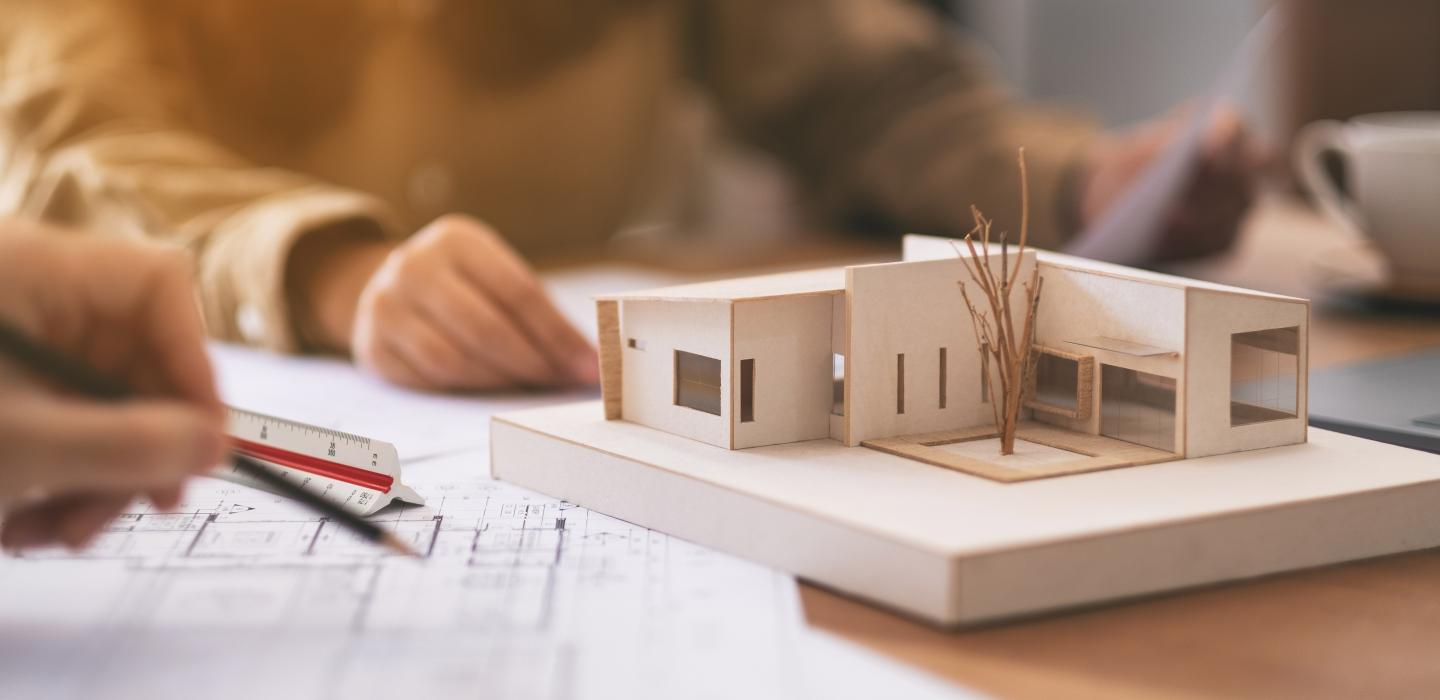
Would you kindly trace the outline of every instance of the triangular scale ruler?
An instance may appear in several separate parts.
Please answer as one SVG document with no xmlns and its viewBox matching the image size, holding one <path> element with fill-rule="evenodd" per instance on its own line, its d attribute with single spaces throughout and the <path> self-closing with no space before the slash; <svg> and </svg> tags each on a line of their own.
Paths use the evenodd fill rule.
<svg viewBox="0 0 1440 700">
<path fill-rule="evenodd" d="M 402 483 L 397 450 L 392 444 L 360 436 L 233 408 L 228 409 L 227 432 L 231 438 L 233 450 L 259 461 L 302 486 L 342 505 L 360 515 L 370 515 L 394 500 L 423 506 L 424 500 L 414 490 Z M 224 466 L 213 475 L 264 490 L 265 486 L 241 473 L 232 466 Z"/>
</svg>

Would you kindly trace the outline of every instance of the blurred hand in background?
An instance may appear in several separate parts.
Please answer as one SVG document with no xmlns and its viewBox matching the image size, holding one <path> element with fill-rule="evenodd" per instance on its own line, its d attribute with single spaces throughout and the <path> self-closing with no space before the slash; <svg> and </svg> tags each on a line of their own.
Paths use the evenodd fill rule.
<svg viewBox="0 0 1440 700">
<path fill-rule="evenodd" d="M 590 383 L 597 374 L 595 353 L 560 316 L 519 254 L 540 261 L 605 250 L 616 235 L 635 230 L 724 231 L 720 213 L 731 209 L 704 160 L 733 144 L 774 160 L 763 167 L 794 187 L 796 218 L 823 228 L 964 235 L 974 202 L 1001 223 L 1021 220 L 1014 178 L 994 176 L 1024 145 L 1031 188 L 1030 243 L 1063 250 L 1069 235 L 1104 212 L 1182 127 L 1183 115 L 1096 142 L 1096 125 L 1085 116 L 1008 99 L 991 65 L 940 16 L 909 0 L 724 0 L 569 3 L 474 0 L 398 3 L 289 2 L 50 2 L 0 3 L 0 66 L 11 66 L 0 105 L 0 202 L 61 221 L 87 221 L 96 229 L 161 238 L 191 251 L 208 332 L 220 339 L 286 352 L 330 351 L 351 356 L 361 368 L 395 382 L 423 389 L 490 390 Z M 1249 139 L 1233 115 L 1213 126 L 1204 166 L 1171 221 L 1160 256 L 1171 258 L 1221 250 L 1232 240 L 1254 186 Z"/>
<path fill-rule="evenodd" d="M 299 300 L 315 343 L 332 350 L 350 353 L 360 367 L 393 382 L 425 390 L 485 390 L 583 385 L 598 382 L 598 359 L 594 349 L 551 302 L 534 272 L 493 229 L 469 216 L 451 215 L 439 218 L 401 244 L 378 242 L 358 245 L 340 232 L 334 237 L 314 237 L 296 251 L 292 266 L 304 273 L 297 286 L 303 297 Z"/>
<path fill-rule="evenodd" d="M 1184 191 L 1167 216 L 1154 262 L 1170 261 L 1219 253 L 1232 245 L 1255 198 L 1266 155 L 1235 110 L 1222 107 L 1207 127 L 1201 147 L 1200 161 Z M 1182 108 L 1165 117 L 1127 131 L 1101 137 L 1090 150 L 1083 165 L 1077 194 L 1078 230 L 1082 231 L 1101 217 L 1186 128 L 1194 113 Z"/>
<path fill-rule="evenodd" d="M 84 237 L 17 222 L 0 222 L 0 319 L 36 341 L 79 360 L 137 392 L 141 397 L 123 402 L 102 402 L 61 391 L 0 357 L 0 479 L 0 508 L 4 512 L 0 541 L 7 549 L 58 543 L 81 548 L 136 496 L 146 495 L 162 509 L 177 505 L 185 479 L 215 465 L 222 457 L 224 413 L 212 379 L 187 256 L 180 251 L 118 239 Z"/>
</svg>

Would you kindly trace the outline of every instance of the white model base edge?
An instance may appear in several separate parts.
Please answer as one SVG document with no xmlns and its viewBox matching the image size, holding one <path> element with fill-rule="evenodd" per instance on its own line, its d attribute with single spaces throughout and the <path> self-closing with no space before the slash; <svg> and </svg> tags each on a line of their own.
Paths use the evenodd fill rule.
<svg viewBox="0 0 1440 700">
<path fill-rule="evenodd" d="M 624 421 L 606 421 L 598 400 L 499 415 L 490 423 L 493 476 L 631 522 L 782 569 L 827 587 L 939 625 L 971 625 L 1440 545 L 1440 457 L 1313 428 L 1304 444 L 1018 483 L 1003 484 L 859 447 L 823 440 L 731 451 Z"/>
</svg>

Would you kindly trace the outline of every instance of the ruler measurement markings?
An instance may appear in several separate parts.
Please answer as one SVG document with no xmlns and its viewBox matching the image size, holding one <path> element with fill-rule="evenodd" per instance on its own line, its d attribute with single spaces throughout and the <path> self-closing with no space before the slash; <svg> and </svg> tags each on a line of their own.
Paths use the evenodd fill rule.
<svg viewBox="0 0 1440 700">
<path fill-rule="evenodd" d="M 349 443 L 369 447 L 372 442 L 370 438 L 346 432 L 297 422 L 263 414 L 232 408 L 232 412 L 243 419 L 256 422 L 269 427 L 288 430 L 292 432 L 299 432 L 306 435 L 320 435 Z"/>
<path fill-rule="evenodd" d="M 355 434 L 230 407 L 234 448 L 275 468 L 277 475 L 331 501 L 363 508 L 377 501 L 388 502 L 391 486 L 397 482 L 398 464 L 393 446 Z M 227 472 L 247 484 L 252 481 L 232 466 Z"/>
</svg>

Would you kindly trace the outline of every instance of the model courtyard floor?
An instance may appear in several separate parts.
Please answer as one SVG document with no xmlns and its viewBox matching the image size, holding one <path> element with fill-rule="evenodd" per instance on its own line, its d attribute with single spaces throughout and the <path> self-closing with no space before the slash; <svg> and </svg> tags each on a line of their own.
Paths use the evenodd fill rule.
<svg viewBox="0 0 1440 700">
<path fill-rule="evenodd" d="M 957 430 L 925 433 L 864 441 L 863 446 L 890 454 L 1003 482 L 1021 481 L 1156 463 L 1180 459 L 1178 454 L 1107 437 L 1076 432 L 1037 422 L 1021 422 L 1017 432 L 1016 454 L 1002 457 L 999 453 L 999 441 L 993 424 Z"/>
</svg>

